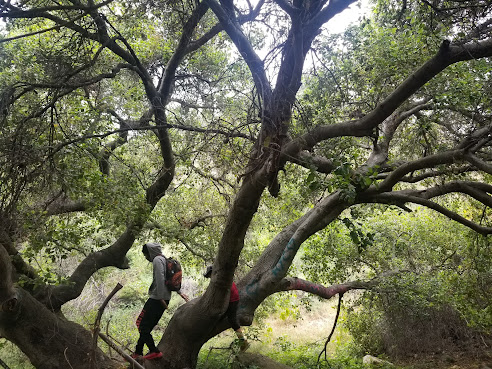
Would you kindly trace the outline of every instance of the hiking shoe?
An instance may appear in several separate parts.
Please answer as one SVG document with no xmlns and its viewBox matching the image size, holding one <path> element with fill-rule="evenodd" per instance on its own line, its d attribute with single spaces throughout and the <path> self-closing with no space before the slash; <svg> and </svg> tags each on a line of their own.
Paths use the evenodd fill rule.
<svg viewBox="0 0 492 369">
<path fill-rule="evenodd" d="M 149 360 L 157 359 L 162 357 L 164 355 L 160 352 L 151 352 L 144 356 L 143 357 L 144 359 Z"/>
</svg>

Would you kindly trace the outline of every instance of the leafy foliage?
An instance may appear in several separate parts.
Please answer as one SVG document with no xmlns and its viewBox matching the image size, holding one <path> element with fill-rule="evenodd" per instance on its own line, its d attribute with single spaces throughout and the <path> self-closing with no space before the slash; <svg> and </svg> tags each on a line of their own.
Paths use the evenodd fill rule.
<svg viewBox="0 0 492 369">
<path fill-rule="evenodd" d="M 490 205 L 490 139 L 491 93 L 490 1 L 378 1 L 373 15 L 339 35 L 326 35 L 320 26 L 350 2 L 291 1 L 233 5 L 226 1 L 145 1 L 100 3 L 54 2 L 1 3 L 0 12 L 7 21 L 0 44 L 0 246 L 16 257 L 15 283 L 55 313 L 72 305 L 85 314 L 70 317 L 85 325 L 94 318 L 95 307 L 119 272 L 105 269 L 133 267 L 123 279 L 130 285 L 117 301 L 123 306 L 115 315 L 117 329 L 134 339 L 126 322 L 143 297 L 145 267 L 134 267 L 141 262 L 135 246 L 151 239 L 162 243 L 166 253 L 179 257 L 190 273 L 198 275 L 205 265 L 216 263 L 218 273 L 204 293 L 203 281 L 193 284 L 193 293 L 205 295 L 179 318 L 170 322 L 169 333 L 197 335 L 196 342 L 204 342 L 209 331 L 186 331 L 199 316 L 199 326 L 217 326 L 233 273 L 244 285 L 242 313 L 247 322 L 279 309 L 285 321 L 300 317 L 294 294 L 271 295 L 292 287 L 292 277 L 305 277 L 315 284 L 354 282 L 342 286 L 374 289 L 354 302 L 348 325 L 362 351 L 401 353 L 404 341 L 442 343 L 446 340 L 472 338 L 491 329 L 490 239 L 474 235 L 437 214 L 441 213 L 485 235 L 492 232 L 487 210 Z M 301 367 L 314 367 L 312 352 L 281 338 L 275 343 L 284 359 Z M 345 358 L 320 365 L 358 367 L 359 359 Z M 303 64 L 309 54 L 315 62 L 307 69 Z M 315 285 L 310 292 L 328 290 Z M 265 57 L 259 57 L 262 48 L 269 49 Z M 404 326 L 406 335 L 396 333 Z M 33 348 L 25 342 L 24 352 Z"/>
</svg>

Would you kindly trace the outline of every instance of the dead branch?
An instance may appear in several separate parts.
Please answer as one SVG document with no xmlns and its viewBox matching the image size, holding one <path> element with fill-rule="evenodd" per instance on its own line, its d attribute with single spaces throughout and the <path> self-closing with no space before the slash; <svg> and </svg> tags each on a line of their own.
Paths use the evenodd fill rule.
<svg viewBox="0 0 492 369">
<path fill-rule="evenodd" d="M 91 357 L 91 369 L 95 369 L 96 358 L 96 354 L 97 340 L 100 330 L 100 324 L 101 318 L 105 308 L 109 302 L 112 297 L 124 286 L 118 283 L 117 284 L 110 293 L 105 300 L 98 310 L 98 314 L 94 323 L 93 336 L 92 348 Z"/>
<path fill-rule="evenodd" d="M 324 360 L 327 361 L 327 346 L 330 341 L 333 334 L 335 330 L 338 320 L 342 301 L 343 293 L 339 293 L 339 299 L 337 307 L 337 310 L 333 326 L 331 331 L 325 342 L 323 350 L 320 353 L 318 357 L 317 361 L 318 365 L 322 354 L 324 353 Z"/>
<path fill-rule="evenodd" d="M 144 367 L 135 360 L 122 349 L 117 345 L 110 340 L 107 336 L 102 333 L 98 333 L 99 337 L 107 344 L 120 354 L 125 360 L 132 364 L 133 368 L 140 369 L 145 369 Z"/>
</svg>

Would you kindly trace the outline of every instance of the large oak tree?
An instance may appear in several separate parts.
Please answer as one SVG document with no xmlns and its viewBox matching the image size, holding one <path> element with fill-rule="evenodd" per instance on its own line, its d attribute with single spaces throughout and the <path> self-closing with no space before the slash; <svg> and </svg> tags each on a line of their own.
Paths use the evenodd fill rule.
<svg viewBox="0 0 492 369">
<path fill-rule="evenodd" d="M 483 1 L 380 3 L 377 23 L 365 22 L 371 37 L 355 37 L 349 49 L 341 43 L 320 44 L 331 20 L 355 0 L 280 0 L 238 3 L 231 0 L 186 2 L 60 1 L 0 1 L 1 16 L 6 20 L 8 33 L 2 40 L 1 150 L 0 247 L 1 265 L 0 334 L 19 347 L 38 368 L 89 368 L 92 337 L 88 330 L 62 317 L 61 306 L 80 296 L 90 277 L 105 267 L 128 269 L 127 255 L 144 228 L 154 221 L 155 212 L 188 170 L 227 183 L 227 161 L 218 145 L 208 152 L 212 165 L 183 158 L 181 153 L 201 140 L 232 142 L 241 152 L 228 151 L 228 158 L 241 166 L 240 184 L 229 183 L 236 192 L 229 205 L 214 258 L 214 274 L 205 293 L 176 310 L 158 346 L 165 356 L 152 367 L 194 368 L 201 345 L 229 326 L 221 317 L 227 306 L 229 289 L 253 218 L 268 194 L 277 199 L 285 187 L 282 171 L 305 169 L 310 183 L 315 184 L 319 197 L 303 206 L 303 212 L 277 233 L 238 284 L 241 293 L 240 318 L 243 325 L 251 324 L 257 307 L 270 295 L 287 290 L 303 290 L 328 298 L 355 288 L 368 288 L 376 282 L 353 282 L 325 287 L 287 274 L 302 243 L 335 221 L 343 211 L 359 204 L 386 204 L 408 209 L 408 204 L 420 204 L 453 219 L 486 236 L 492 229 L 452 210 L 440 199 L 455 193 L 490 207 L 492 187 L 487 180 L 492 171 L 490 147 L 492 123 L 489 98 L 464 98 L 462 88 L 476 83 L 476 91 L 490 86 L 489 60 L 492 50 L 490 3 Z M 53 245 L 52 233 L 40 238 L 37 227 L 60 214 L 78 214 L 79 225 L 84 222 L 83 214 L 93 212 L 112 218 L 108 230 L 113 236 L 90 249 L 80 250 L 83 256 L 61 284 L 40 274 L 18 250 L 23 247 L 50 255 L 71 247 L 69 235 L 63 245 Z M 113 368 L 115 363 L 101 351 L 96 352 L 97 368 Z M 301 87 L 307 69 L 313 80 L 303 103 Z M 422 128 L 417 139 L 408 130 L 413 123 Z M 316 56 L 308 68 L 305 61 L 312 50 Z M 357 160 L 350 162 L 345 159 L 357 149 Z M 336 178 L 331 183 L 316 178 Z M 131 162 L 127 172 L 121 169 Z"/>
</svg>

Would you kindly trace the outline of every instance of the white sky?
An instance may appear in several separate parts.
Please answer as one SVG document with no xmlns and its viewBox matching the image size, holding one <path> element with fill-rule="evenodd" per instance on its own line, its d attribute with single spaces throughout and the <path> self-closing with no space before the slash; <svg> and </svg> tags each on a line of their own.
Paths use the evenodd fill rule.
<svg viewBox="0 0 492 369">
<path fill-rule="evenodd" d="M 351 5 L 351 6 L 342 12 L 338 14 L 325 25 L 325 27 L 331 34 L 343 32 L 351 23 L 356 23 L 363 14 L 368 14 L 370 10 L 369 0 L 359 0 Z"/>
</svg>

